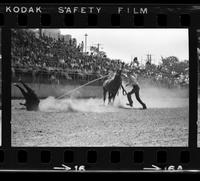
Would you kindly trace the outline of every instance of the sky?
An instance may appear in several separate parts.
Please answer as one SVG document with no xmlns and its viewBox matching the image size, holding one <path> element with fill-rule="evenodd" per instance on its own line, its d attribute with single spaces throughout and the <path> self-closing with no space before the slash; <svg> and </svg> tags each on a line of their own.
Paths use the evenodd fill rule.
<svg viewBox="0 0 200 181">
<path fill-rule="evenodd" d="M 89 46 L 95 45 L 100 42 L 100 50 L 105 51 L 108 57 L 112 59 L 120 59 L 128 64 L 131 60 L 131 58 L 138 57 L 139 62 L 144 64 L 148 53 L 152 55 L 152 63 L 158 64 L 162 57 L 175 56 L 181 61 L 185 60 L 189 60 L 189 42 L 188 29 L 157 29 L 159 28 L 153 29 L 132 29 L 127 29 L 60 29 L 62 35 L 68 34 L 72 35 L 72 38 L 77 38 L 77 43 L 81 43 L 81 41 L 85 42 L 85 33 L 88 33 L 87 40 L 87 51 L 89 51 Z"/>
</svg>

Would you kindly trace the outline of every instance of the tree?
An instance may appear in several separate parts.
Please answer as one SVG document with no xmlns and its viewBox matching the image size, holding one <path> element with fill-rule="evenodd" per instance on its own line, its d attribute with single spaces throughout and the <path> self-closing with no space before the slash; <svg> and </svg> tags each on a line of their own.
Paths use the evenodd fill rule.
<svg viewBox="0 0 200 181">
<path fill-rule="evenodd" d="M 177 57 L 173 56 L 171 56 L 164 58 L 162 56 L 162 62 L 163 66 L 168 66 L 169 67 L 175 65 L 178 61 L 179 63 L 179 59 Z"/>
<path fill-rule="evenodd" d="M 173 56 L 171 56 L 164 58 L 162 56 L 162 70 L 165 72 L 172 73 L 170 72 L 175 71 L 175 67 L 176 65 L 179 61 L 177 57 Z"/>
</svg>

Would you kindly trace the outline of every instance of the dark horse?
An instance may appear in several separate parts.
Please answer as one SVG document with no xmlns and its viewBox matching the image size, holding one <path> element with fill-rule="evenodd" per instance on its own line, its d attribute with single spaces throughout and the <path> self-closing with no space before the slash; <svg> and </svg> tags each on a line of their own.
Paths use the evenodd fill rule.
<svg viewBox="0 0 200 181">
<path fill-rule="evenodd" d="M 14 86 L 18 87 L 23 95 L 25 99 L 25 103 L 23 104 L 24 103 L 20 103 L 20 105 L 24 105 L 28 111 L 33 111 L 31 110 L 37 111 L 38 109 L 39 103 L 40 101 L 35 92 L 23 82 L 20 79 L 20 81 L 22 84 L 26 89 L 26 91 L 21 87 L 17 84 L 15 82 Z"/>
<path fill-rule="evenodd" d="M 110 104 L 112 99 L 113 101 L 114 102 L 116 95 L 118 92 L 118 91 L 120 88 L 121 87 L 123 91 L 123 94 L 126 93 L 126 92 L 123 86 L 122 85 L 122 80 L 121 76 L 122 72 L 122 69 L 119 70 L 118 69 L 114 77 L 115 78 L 107 79 L 103 84 L 103 97 L 104 103 L 106 99 L 106 95 L 108 91 L 108 96 L 109 102 Z"/>
</svg>

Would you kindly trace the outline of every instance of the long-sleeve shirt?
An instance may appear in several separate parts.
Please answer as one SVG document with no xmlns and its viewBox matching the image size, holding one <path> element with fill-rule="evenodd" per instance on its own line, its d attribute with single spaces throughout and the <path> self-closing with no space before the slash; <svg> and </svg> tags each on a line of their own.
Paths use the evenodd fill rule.
<svg viewBox="0 0 200 181">
<path fill-rule="evenodd" d="M 135 85 L 139 85 L 139 84 L 137 80 L 136 76 L 131 75 L 129 76 L 128 77 L 128 85 L 132 85 L 131 86 Z"/>
</svg>

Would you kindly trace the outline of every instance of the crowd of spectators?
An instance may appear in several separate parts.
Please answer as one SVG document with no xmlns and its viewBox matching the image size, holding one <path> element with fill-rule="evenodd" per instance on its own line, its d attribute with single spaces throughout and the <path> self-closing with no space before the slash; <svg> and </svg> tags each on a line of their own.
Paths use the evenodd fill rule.
<svg viewBox="0 0 200 181">
<path fill-rule="evenodd" d="M 12 72 L 13 78 L 22 74 L 29 74 L 32 78 L 33 82 L 37 77 L 44 77 L 52 81 L 59 83 L 60 80 L 75 80 L 79 79 L 88 81 L 115 71 L 124 63 L 120 60 L 114 60 L 107 57 L 106 55 L 102 56 L 95 54 L 84 53 L 81 49 L 80 45 L 77 46 L 73 41 L 66 42 L 64 39 L 53 39 L 52 37 L 44 36 L 36 36 L 34 31 L 19 29 L 13 29 L 12 32 L 11 50 L 12 62 Z M 137 59 L 135 59 L 130 63 L 125 63 L 124 69 L 135 72 L 140 80 L 149 80 L 157 84 L 163 84 L 169 87 L 178 86 L 187 86 L 189 83 L 189 61 L 180 61 L 175 57 L 165 57 L 167 58 L 162 58 L 160 66 L 147 61 L 145 65 L 140 65 Z"/>
</svg>

